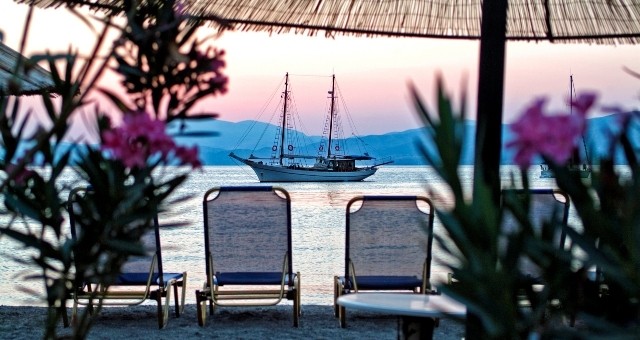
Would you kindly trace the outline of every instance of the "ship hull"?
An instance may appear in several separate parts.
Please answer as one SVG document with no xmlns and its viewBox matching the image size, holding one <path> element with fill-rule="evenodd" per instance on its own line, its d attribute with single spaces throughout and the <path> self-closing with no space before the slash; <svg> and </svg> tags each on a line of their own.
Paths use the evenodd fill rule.
<svg viewBox="0 0 640 340">
<path fill-rule="evenodd" d="M 352 171 L 338 171 L 310 168 L 291 168 L 271 165 L 261 164 L 245 160 L 244 163 L 251 167 L 256 174 L 260 182 L 342 182 L 361 181 L 375 174 L 378 169 L 373 167 L 365 168 L 359 168 Z"/>
</svg>

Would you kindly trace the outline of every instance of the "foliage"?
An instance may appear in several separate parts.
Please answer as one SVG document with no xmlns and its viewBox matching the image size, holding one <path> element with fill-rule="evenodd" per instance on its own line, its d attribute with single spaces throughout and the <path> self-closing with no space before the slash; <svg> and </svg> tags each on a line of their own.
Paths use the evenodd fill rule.
<svg viewBox="0 0 640 340">
<path fill-rule="evenodd" d="M 224 52 L 210 47 L 204 50 L 194 38 L 198 25 L 188 24 L 180 3 L 157 1 L 148 1 L 144 6 L 128 8 L 123 8 L 127 18 L 127 27 L 121 31 L 123 35 L 114 42 L 111 55 L 117 62 L 116 71 L 123 76 L 122 85 L 130 94 L 135 106 L 127 109 L 128 111 L 145 110 L 150 107 L 158 119 L 164 115 L 166 122 L 170 123 L 176 119 L 203 119 L 215 117 L 214 113 L 193 114 L 189 112 L 196 103 L 205 97 L 226 93 L 228 78 L 221 72 L 225 64 L 223 58 Z M 102 89 L 111 96 L 115 97 L 110 91 Z"/>
<path fill-rule="evenodd" d="M 108 286 L 115 279 L 127 257 L 143 252 L 139 237 L 152 225 L 153 216 L 164 209 L 172 192 L 186 180 L 190 169 L 200 167 L 197 148 L 178 147 L 165 132 L 165 122 L 176 120 L 214 118 L 214 113 L 191 114 L 190 110 L 200 99 L 226 92 L 227 79 L 222 73 L 223 53 L 205 46 L 193 36 L 197 26 L 187 23 L 175 1 L 124 2 L 122 8 L 102 17 L 103 28 L 97 36 L 92 55 L 84 59 L 75 52 L 40 55 L 19 62 L 14 71 L 29 71 L 31 63 L 47 62 L 56 90 L 56 99 L 43 90 L 41 97 L 48 121 L 40 121 L 32 114 L 21 115 L 21 97 L 0 97 L 0 141 L 4 150 L 0 158 L 0 189 L 3 203 L 0 233 L 11 238 L 35 254 L 26 262 L 20 254 L 15 254 L 16 260 L 38 267 L 40 274 L 26 279 L 38 279 L 44 282 L 49 313 L 44 338 L 57 338 L 56 325 L 66 313 L 66 302 L 73 293 L 75 283 L 88 279 L 96 280 Z M 76 150 L 64 150 L 63 143 L 69 134 L 72 119 L 86 110 L 92 111 L 96 117 L 94 129 L 99 135 L 101 144 L 83 146 Z M 66 197 L 71 187 L 82 186 L 92 188 L 72 212 L 80 232 L 74 240 L 64 228 L 67 224 Z M 103 94 L 115 104 L 123 118 L 123 126 L 113 127 L 109 118 L 88 98 L 96 92 Z M 96 86 L 99 79 L 111 67 L 122 75 L 128 99 L 118 97 L 114 91 Z M 85 338 L 91 326 L 91 315 L 86 310 L 75 325 L 73 334 L 74 338 Z M 106 58 L 99 55 L 105 44 L 107 33 L 114 28 L 120 33 Z M 72 183 L 65 183 L 62 177 L 64 170 L 76 172 L 78 180 Z M 126 13 L 125 25 L 118 27 L 112 15 Z M 13 80 L 11 86 L 19 88 L 19 81 Z M 78 153 L 81 158 L 76 162 L 72 160 Z"/>
<path fill-rule="evenodd" d="M 639 328 L 640 256 L 640 170 L 637 146 L 632 145 L 627 137 L 637 116 L 626 115 L 621 129 L 612 128 L 611 139 L 611 151 L 593 172 L 590 182 L 582 181 L 564 165 L 575 151 L 577 139 L 584 129 L 586 113 L 596 102 L 595 94 L 585 94 L 570 104 L 581 113 L 577 117 L 549 116 L 543 109 L 544 99 L 535 101 L 515 125 L 516 139 L 508 144 L 516 149 L 522 166 L 519 176 L 511 176 L 510 187 L 530 190 L 527 169 L 533 156 L 539 155 L 547 162 L 556 175 L 557 188 L 568 194 L 581 225 L 570 225 L 567 231 L 571 246 L 563 249 L 554 246 L 553 237 L 562 227 L 561 221 L 544 221 L 541 233 L 535 233 L 529 216 L 530 198 L 503 193 L 500 202 L 491 200 L 491 189 L 482 181 L 475 181 L 473 197 L 464 192 L 457 173 L 463 144 L 461 131 L 465 113 L 464 104 L 456 110 L 438 77 L 437 116 L 431 113 L 416 90 L 412 88 L 416 109 L 427 125 L 427 134 L 437 147 L 435 154 L 423 148 L 424 156 L 448 185 L 455 201 L 451 210 L 438 209 L 437 214 L 447 232 L 446 236 L 436 235 L 438 242 L 452 260 L 446 263 L 452 270 L 452 283 L 438 288 L 467 305 L 467 338 L 476 338 L 583 337 L 601 336 L 625 338 L 635 338 Z M 518 262 L 526 258 L 541 268 L 542 286 L 526 277 Z M 613 156 L 617 147 L 623 148 L 629 164 L 631 177 L 623 177 L 614 166 Z M 514 216 L 519 226 L 518 232 L 506 232 L 502 226 L 508 216 Z M 570 146 L 550 143 L 550 139 L 563 135 L 573 142 Z M 573 328 L 567 324 L 576 318 L 584 322 Z M 595 277 L 594 266 L 601 275 Z"/>
</svg>

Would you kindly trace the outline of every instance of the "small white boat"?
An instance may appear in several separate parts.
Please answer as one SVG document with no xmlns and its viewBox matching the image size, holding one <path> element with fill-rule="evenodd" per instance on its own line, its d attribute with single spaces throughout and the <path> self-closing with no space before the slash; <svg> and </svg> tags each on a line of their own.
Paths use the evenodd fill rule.
<svg viewBox="0 0 640 340">
<path fill-rule="evenodd" d="M 332 182 L 361 181 L 375 174 L 380 165 L 392 163 L 393 161 L 387 160 L 376 164 L 374 157 L 369 156 L 366 152 L 362 155 L 350 155 L 345 153 L 344 139 L 338 139 L 334 137 L 342 129 L 337 125 L 336 92 L 335 74 L 332 78 L 332 87 L 329 93 L 330 107 L 324 132 L 327 136 L 321 140 L 318 146 L 316 155 L 298 154 L 297 149 L 293 141 L 296 134 L 287 122 L 290 117 L 288 110 L 290 105 L 289 78 L 288 72 L 285 77 L 285 88 L 282 96 L 283 102 L 278 133 L 271 148 L 271 157 L 257 157 L 252 154 L 246 158 L 241 157 L 232 152 L 229 156 L 249 166 L 256 174 L 260 182 Z M 369 161 L 374 163 L 368 166 L 359 166 L 356 162 Z M 313 161 L 312 165 L 304 164 Z"/>
<path fill-rule="evenodd" d="M 591 168 L 584 163 L 582 167 L 578 166 L 568 165 L 570 173 L 578 176 L 581 178 L 589 178 L 591 174 Z M 555 174 L 553 172 L 548 166 L 547 164 L 541 164 L 541 169 L 540 178 L 555 178 Z"/>
</svg>

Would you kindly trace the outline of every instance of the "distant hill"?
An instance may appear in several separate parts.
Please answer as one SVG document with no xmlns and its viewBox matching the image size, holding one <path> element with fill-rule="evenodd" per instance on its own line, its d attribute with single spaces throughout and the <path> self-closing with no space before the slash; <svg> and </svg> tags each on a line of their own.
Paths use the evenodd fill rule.
<svg viewBox="0 0 640 340">
<path fill-rule="evenodd" d="M 238 163 L 227 155 L 232 151 L 239 155 L 247 156 L 253 152 L 257 155 L 267 156 L 271 154 L 271 146 L 266 144 L 263 148 L 253 149 L 262 135 L 269 138 L 276 135 L 279 128 L 267 123 L 253 121 L 231 122 L 219 120 L 210 121 L 198 121 L 187 126 L 187 131 L 192 132 L 205 131 L 210 133 L 215 132 L 215 136 L 205 137 L 189 137 L 176 135 L 177 142 L 182 145 L 199 145 L 201 159 L 205 165 L 234 165 Z M 417 145 L 421 143 L 432 152 L 434 148 L 432 144 L 426 142 L 426 127 L 398 132 L 391 132 L 386 134 L 361 136 L 357 139 L 363 142 L 369 154 L 380 159 L 394 159 L 394 165 L 426 165 Z M 609 146 L 607 142 L 614 128 L 618 126 L 619 115 L 611 115 L 589 119 L 585 140 L 592 163 L 597 164 L 598 156 L 610 154 Z M 472 165 L 474 159 L 475 121 L 466 121 L 465 126 L 465 137 L 461 165 Z M 317 150 L 321 136 L 309 136 L 299 132 L 299 138 L 304 141 L 306 145 L 301 147 L 310 151 Z M 501 164 L 513 164 L 514 151 L 503 147 Z M 510 130 L 510 125 L 502 125 L 503 145 L 514 138 Z M 356 137 L 351 137 L 346 140 L 350 150 L 355 153 L 365 152 L 356 146 Z M 633 129 L 632 140 L 635 145 L 640 146 L 640 129 Z M 615 160 L 617 164 L 624 164 L 625 160 L 623 156 L 622 150 L 615 150 Z M 60 152 L 73 147 L 79 152 L 83 149 L 71 144 L 65 144 Z M 245 135 L 252 125 L 254 131 L 264 131 L 255 135 Z M 173 134 L 177 133 L 177 128 L 171 126 L 168 131 Z M 0 150 L 1 157 L 4 150 Z M 76 154 L 73 159 L 78 159 Z"/>
<path fill-rule="evenodd" d="M 214 137 L 199 138 L 189 137 L 177 137 L 178 142 L 185 145 L 199 145 L 201 152 L 201 158 L 206 165 L 232 165 L 237 163 L 227 156 L 233 149 L 236 154 L 247 156 L 253 151 L 256 155 L 270 155 L 270 145 L 260 149 L 253 150 L 261 135 L 244 135 L 251 125 L 255 125 L 253 131 L 263 131 L 262 136 L 275 136 L 278 130 L 276 126 L 262 122 L 246 121 L 235 123 L 216 120 L 191 126 L 188 128 L 195 131 L 213 131 L 220 134 Z M 430 150 L 434 148 L 426 143 L 426 127 L 398 132 L 393 132 L 380 135 L 367 135 L 359 138 L 364 144 L 371 155 L 380 159 L 385 158 L 393 159 L 395 165 L 422 165 L 426 164 L 418 148 L 420 142 Z M 585 138 L 590 157 L 593 161 L 600 155 L 609 153 L 607 141 L 612 128 L 617 125 L 618 115 L 611 115 L 589 119 L 588 128 Z M 465 126 L 465 138 L 461 163 L 466 166 L 474 163 L 475 121 L 466 121 Z M 300 133 L 300 137 L 308 143 L 304 147 L 316 151 L 321 136 L 310 136 Z M 503 147 L 501 164 L 513 164 L 514 151 Z M 509 125 L 502 126 L 503 145 L 514 138 Z M 619 149 L 616 154 L 616 160 L 619 164 L 624 161 Z M 356 145 L 355 136 L 347 139 L 348 145 Z M 634 140 L 640 143 L 640 131 Z"/>
</svg>

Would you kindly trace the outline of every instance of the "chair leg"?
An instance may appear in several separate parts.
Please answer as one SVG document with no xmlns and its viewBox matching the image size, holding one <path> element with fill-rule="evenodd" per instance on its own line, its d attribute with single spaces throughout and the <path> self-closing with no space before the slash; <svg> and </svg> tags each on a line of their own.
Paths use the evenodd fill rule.
<svg viewBox="0 0 640 340">
<path fill-rule="evenodd" d="M 70 326 L 69 319 L 67 314 L 66 303 L 64 305 L 60 307 L 60 311 L 62 315 L 62 319 L 64 328 L 68 328 Z"/>
<path fill-rule="evenodd" d="M 299 271 L 297 274 L 298 280 L 297 298 L 298 310 L 298 314 L 301 315 L 301 279 Z"/>
<path fill-rule="evenodd" d="M 95 314 L 94 305 L 95 304 L 91 303 L 87 305 L 87 308 L 89 312 L 89 315 L 93 315 Z"/>
<path fill-rule="evenodd" d="M 215 313 L 215 307 L 216 307 L 214 303 L 214 295 L 217 291 L 217 287 L 215 286 L 209 290 L 210 297 L 211 298 L 209 301 L 209 314 L 212 315 Z"/>
<path fill-rule="evenodd" d="M 198 325 L 201 326 L 201 327 L 205 325 L 206 317 L 206 303 L 207 299 L 204 295 L 204 292 L 202 292 L 198 290 L 196 290 L 196 299 L 197 317 Z"/>
<path fill-rule="evenodd" d="M 74 302 L 72 310 L 71 323 L 72 326 L 76 326 L 77 324 L 78 303 L 76 299 L 74 297 Z"/>
<path fill-rule="evenodd" d="M 157 316 L 159 329 L 161 329 L 164 327 L 163 316 L 163 311 L 161 298 L 159 292 L 155 292 L 155 299 L 157 303 Z"/>
<path fill-rule="evenodd" d="M 157 312 L 159 329 L 163 329 L 167 325 L 168 321 L 169 308 L 171 299 L 171 293 L 172 287 L 175 282 L 170 282 L 164 291 L 160 290 L 160 289 L 154 292 L 154 296 L 157 303 Z M 165 299 L 164 304 L 162 300 L 163 294 Z"/>
<path fill-rule="evenodd" d="M 185 301 L 187 285 L 187 272 L 183 272 L 183 278 L 181 282 L 182 288 L 181 302 L 180 309 L 180 314 L 183 314 L 184 312 L 185 305 Z"/>
<path fill-rule="evenodd" d="M 174 293 L 175 311 L 175 315 L 176 317 L 180 317 L 180 311 L 178 290 L 178 283 L 179 285 L 178 281 L 177 283 L 173 285 Z"/>
<path fill-rule="evenodd" d="M 336 276 L 336 291 L 335 295 L 336 295 L 334 303 L 334 307 L 337 318 L 338 316 L 340 327 L 342 328 L 346 328 L 346 308 L 337 304 L 337 299 L 345 293 L 345 289 L 343 285 L 338 281 Z"/>
<path fill-rule="evenodd" d="M 293 303 L 293 321 L 294 319 L 293 326 L 298 328 L 299 324 L 299 319 L 301 314 L 300 305 L 301 305 L 300 300 L 300 272 L 296 273 L 296 277 L 294 282 Z"/>
<path fill-rule="evenodd" d="M 293 325 L 294 327 L 298 327 L 299 325 L 299 316 L 300 316 L 299 312 L 298 299 L 297 292 L 294 292 L 293 310 Z"/>
<path fill-rule="evenodd" d="M 163 329 L 168 323 L 169 311 L 170 307 L 172 286 L 176 287 L 175 286 L 176 282 L 172 282 L 167 288 L 165 293 L 166 293 L 162 316 L 163 320 Z M 160 299 L 161 301 L 161 296 Z"/>
<path fill-rule="evenodd" d="M 334 317 L 338 317 L 339 315 L 339 307 L 337 303 L 337 300 L 339 296 L 339 281 L 338 283 L 339 278 L 336 276 L 334 276 L 334 299 L 333 303 L 334 307 Z"/>
<path fill-rule="evenodd" d="M 185 300 L 187 280 L 187 272 L 183 272 L 182 280 L 175 282 L 174 287 L 174 291 L 175 313 L 176 317 L 180 317 L 180 315 L 184 312 Z M 182 295 L 179 294 L 178 287 L 182 287 Z"/>
</svg>

